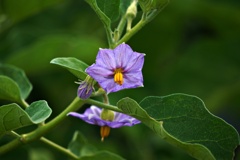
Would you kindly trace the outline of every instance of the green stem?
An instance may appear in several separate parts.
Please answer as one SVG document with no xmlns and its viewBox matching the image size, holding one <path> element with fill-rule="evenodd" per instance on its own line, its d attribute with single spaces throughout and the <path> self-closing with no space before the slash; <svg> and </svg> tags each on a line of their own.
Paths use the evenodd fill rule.
<svg viewBox="0 0 240 160">
<path fill-rule="evenodd" d="M 135 34 L 145 25 L 146 25 L 146 21 L 142 19 L 135 25 L 135 26 L 122 37 L 115 45 L 116 46 L 117 46 L 122 43 L 125 42 L 126 42 Z"/>
<path fill-rule="evenodd" d="M 20 137 L 22 136 L 17 133 L 13 131 L 12 130 L 9 134 L 15 137 L 21 138 Z"/>
<path fill-rule="evenodd" d="M 79 160 L 79 158 L 69 150 L 51 141 L 44 137 L 41 137 L 40 140 L 46 144 L 61 152 L 70 157 L 76 160 Z M 17 133 L 13 131 L 12 130 L 9 134 L 15 137 L 19 138 L 22 136 Z"/>
<path fill-rule="evenodd" d="M 115 47 L 124 42 L 126 42 L 141 29 L 155 17 L 159 12 L 160 11 L 152 11 L 150 15 L 145 15 L 147 14 L 143 13 L 141 20 L 132 28 L 116 43 L 115 43 L 113 47 Z"/>
<path fill-rule="evenodd" d="M 104 98 L 103 102 L 106 104 L 109 104 L 109 99 L 107 94 L 103 94 L 103 100 Z"/>
<path fill-rule="evenodd" d="M 28 143 L 40 138 L 41 137 L 47 132 L 54 128 L 54 127 L 65 119 L 67 114 L 70 112 L 75 111 L 81 107 L 86 102 L 76 97 L 68 107 L 56 117 L 54 119 L 47 123 L 41 126 L 40 126 L 35 130 L 27 134 L 24 134 L 10 142 L 0 147 L 0 155 L 9 151 L 25 143 Z"/>
<path fill-rule="evenodd" d="M 26 109 L 29 105 L 23 98 L 21 101 L 21 104 L 19 105 L 21 105 Z"/>
<path fill-rule="evenodd" d="M 115 41 L 116 43 L 122 35 L 124 29 L 126 24 L 126 16 L 124 16 L 126 15 L 122 16 L 120 21 L 116 30 L 117 30 L 118 34 L 117 40 L 116 38 Z"/>
<path fill-rule="evenodd" d="M 103 103 L 92 99 L 88 99 L 84 101 L 89 104 L 90 104 L 103 108 L 111 110 L 118 112 L 119 112 L 123 113 L 121 112 L 123 111 L 115 106 Z"/>
<path fill-rule="evenodd" d="M 51 141 L 44 137 L 41 137 L 40 140 L 46 144 L 63 153 L 73 159 L 78 160 L 79 160 L 79 157 L 74 154 L 69 150 Z"/>
</svg>

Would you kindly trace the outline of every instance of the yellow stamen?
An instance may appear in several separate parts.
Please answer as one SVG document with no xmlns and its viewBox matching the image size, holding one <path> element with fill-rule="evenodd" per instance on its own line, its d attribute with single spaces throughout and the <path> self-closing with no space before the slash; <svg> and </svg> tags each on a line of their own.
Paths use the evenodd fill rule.
<svg viewBox="0 0 240 160">
<path fill-rule="evenodd" d="M 123 83 L 123 76 L 122 69 L 120 68 L 118 69 L 116 69 L 114 73 L 114 82 L 120 85 L 124 84 Z"/>
<path fill-rule="evenodd" d="M 100 132 L 101 136 L 101 141 L 103 142 L 105 137 L 107 137 L 109 135 L 110 131 L 110 127 L 106 126 L 101 126 Z"/>
</svg>

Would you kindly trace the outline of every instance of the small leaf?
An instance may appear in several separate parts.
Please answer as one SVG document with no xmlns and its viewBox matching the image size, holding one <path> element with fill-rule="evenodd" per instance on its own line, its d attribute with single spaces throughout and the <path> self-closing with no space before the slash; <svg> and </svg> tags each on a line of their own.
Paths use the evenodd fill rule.
<svg viewBox="0 0 240 160">
<path fill-rule="evenodd" d="M 81 157 L 81 160 L 125 160 L 124 158 L 120 157 L 121 156 L 115 154 L 108 151 L 98 151 L 98 152 L 92 155 L 86 156 Z"/>
<path fill-rule="evenodd" d="M 20 90 L 16 82 L 15 82 L 10 78 L 6 76 L 1 76 L 0 74 L 0 99 L 2 99 L 16 102 L 21 103 L 21 99 Z"/>
<path fill-rule="evenodd" d="M 97 4 L 100 9 L 111 21 L 111 22 L 115 22 L 114 21 L 118 20 L 120 13 L 120 9 L 119 11 L 120 5 L 120 0 L 113 0 L 115 1 L 109 0 L 97 0 Z"/>
<path fill-rule="evenodd" d="M 18 87 L 20 92 L 20 96 L 22 99 L 26 99 L 30 93 L 32 89 L 32 86 L 25 74 L 24 71 L 16 67 L 10 65 L 6 65 L 0 64 L 0 75 L 2 75 L 6 76 L 10 78 L 14 81 L 15 81 Z"/>
<path fill-rule="evenodd" d="M 41 101 L 34 102 L 24 111 L 20 106 L 14 103 L 12 104 L 5 105 L 0 107 L 0 136 L 4 134 L 5 132 L 13 130 L 27 126 L 33 124 L 37 124 L 41 123 L 47 119 L 50 115 L 51 114 L 51 110 L 48 106 L 46 102 L 47 101 L 39 100 Z"/>
<path fill-rule="evenodd" d="M 32 122 L 36 124 L 44 122 L 51 114 L 52 112 L 51 108 L 50 108 L 45 100 L 38 100 L 40 101 L 36 101 L 32 103 L 31 104 L 30 106 L 25 109 L 27 110 L 25 110 L 30 117 L 32 121 Z"/>
<path fill-rule="evenodd" d="M 0 107 L 0 135 L 3 135 L 5 132 L 20 128 L 26 126 L 33 124 L 30 118 L 26 112 L 20 107 L 16 104 L 9 104 Z"/>
<path fill-rule="evenodd" d="M 170 96 L 162 97 L 148 97 L 143 100 L 140 104 L 143 108 L 140 107 L 137 102 L 129 98 L 125 98 L 119 101 L 117 105 L 122 109 L 125 113 L 137 118 L 168 142 L 184 150 L 188 153 L 195 158 L 200 159 L 233 159 L 234 150 L 239 143 L 239 138 L 238 134 L 234 128 L 221 119 L 213 115 L 206 109 L 204 104 L 199 98 L 192 96 L 181 94 L 175 94 Z"/>
<path fill-rule="evenodd" d="M 60 58 L 56 58 L 52 60 L 51 61 L 50 63 L 58 65 L 67 69 L 73 74 L 80 79 L 86 79 L 84 78 L 88 75 L 85 73 L 85 69 L 89 66 L 88 65 L 81 61 L 75 58 L 71 57 L 62 57 Z"/>
</svg>

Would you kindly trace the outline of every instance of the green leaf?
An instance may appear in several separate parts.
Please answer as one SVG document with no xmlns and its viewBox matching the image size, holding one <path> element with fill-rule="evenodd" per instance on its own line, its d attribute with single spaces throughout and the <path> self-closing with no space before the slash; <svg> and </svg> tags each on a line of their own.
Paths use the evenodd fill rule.
<svg viewBox="0 0 240 160">
<path fill-rule="evenodd" d="M 36 101 L 30 104 L 30 106 L 26 108 L 26 112 L 30 117 L 32 122 L 36 124 L 43 122 L 50 116 L 52 112 L 51 108 L 50 108 L 45 100 L 38 100 L 40 101 Z"/>
<path fill-rule="evenodd" d="M 169 0 L 139 0 L 139 2 L 138 0 L 139 4 L 144 12 L 146 13 L 154 10 L 160 10 L 164 8 L 169 2 Z"/>
<path fill-rule="evenodd" d="M 10 101 L 14 101 L 20 103 L 21 103 L 21 99 L 20 90 L 16 82 L 15 82 L 10 78 L 6 76 L 1 76 L 0 74 L 0 99 L 8 100 Z"/>
<path fill-rule="evenodd" d="M 115 154 L 108 151 L 100 151 L 92 155 L 86 156 L 81 157 L 81 160 L 123 160 L 125 159 Z"/>
<path fill-rule="evenodd" d="M 20 128 L 26 126 L 33 124 L 30 118 L 26 112 L 20 107 L 16 104 L 9 104 L 0 107 L 0 135 L 3 135 L 5 132 Z"/>
<path fill-rule="evenodd" d="M 194 96 L 187 95 L 181 94 L 173 94 L 173 95 L 162 97 L 148 97 L 140 102 L 141 107 L 133 100 L 129 98 L 125 98 L 119 101 L 117 105 L 126 113 L 137 118 L 168 142 L 184 150 L 188 153 L 195 158 L 200 159 L 232 159 L 234 154 L 234 150 L 239 143 L 239 136 L 235 129 L 231 126 L 221 119 L 211 114 L 206 108 L 203 102 L 198 98 Z"/>
<path fill-rule="evenodd" d="M 96 1 L 98 6 L 103 13 L 112 21 L 110 22 L 113 22 L 117 20 L 118 20 L 120 13 L 120 0 L 113 0 L 115 1 L 109 0 L 98 0 Z"/>
<path fill-rule="evenodd" d="M 26 99 L 30 93 L 32 89 L 32 86 L 25 74 L 24 71 L 16 67 L 10 65 L 6 65 L 0 64 L 0 75 L 2 75 L 6 76 L 10 78 L 14 81 L 15 81 L 18 88 L 20 92 L 20 96 L 22 99 Z M 9 88 L 8 90 L 10 91 L 11 89 Z M 9 83 L 11 83 L 10 81 Z"/>
<path fill-rule="evenodd" d="M 85 69 L 89 66 L 88 65 L 81 61 L 75 58 L 71 57 L 62 57 L 60 58 L 56 58 L 52 60 L 51 61 L 50 63 L 58 65 L 67 69 L 73 74 L 80 79 L 86 79 L 84 78 L 88 75 L 85 73 Z"/>
<path fill-rule="evenodd" d="M 77 131 L 75 131 L 74 135 L 71 141 L 68 146 L 68 149 L 73 153 L 78 156 L 82 156 L 91 155 L 95 153 L 96 152 L 96 148 L 93 146 L 89 144 L 88 143 L 86 139 L 81 132 Z"/>
<path fill-rule="evenodd" d="M 5 105 L 0 107 L 0 136 L 4 134 L 5 132 L 13 130 L 27 126 L 32 124 L 36 124 L 41 123 L 47 119 L 50 115 L 51 114 L 51 110 L 48 106 L 46 102 L 41 100 L 42 101 L 33 102 L 25 111 L 18 105 L 14 103 L 12 104 Z"/>
</svg>

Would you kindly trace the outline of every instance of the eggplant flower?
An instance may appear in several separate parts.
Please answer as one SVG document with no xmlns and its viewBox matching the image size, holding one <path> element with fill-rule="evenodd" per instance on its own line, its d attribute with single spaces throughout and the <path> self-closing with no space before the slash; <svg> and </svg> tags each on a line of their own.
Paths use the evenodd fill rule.
<svg viewBox="0 0 240 160">
<path fill-rule="evenodd" d="M 122 113 L 117 112 L 113 112 L 114 114 L 114 116 L 112 120 L 104 120 L 101 118 L 102 110 L 104 109 L 101 109 L 95 106 L 91 106 L 90 108 L 86 109 L 86 111 L 82 114 L 81 114 L 75 112 L 71 112 L 67 114 L 81 119 L 86 122 L 90 124 L 101 126 L 100 132 L 102 140 L 103 141 L 105 137 L 107 137 L 108 136 L 110 132 L 110 128 L 119 128 L 125 126 L 132 126 L 140 123 L 140 121 L 132 117 Z"/>
<path fill-rule="evenodd" d="M 133 51 L 130 46 L 124 43 L 119 45 L 114 49 L 100 49 L 96 58 L 96 63 L 93 64 L 86 69 L 87 74 L 89 75 L 98 82 L 101 87 L 108 93 L 112 92 L 116 92 L 123 89 L 141 87 L 143 86 L 143 80 L 142 69 L 144 62 L 144 58 L 145 54 L 138 53 Z"/>
</svg>

